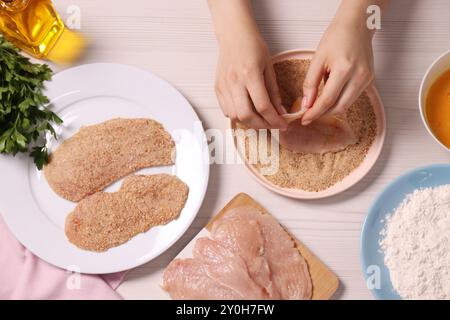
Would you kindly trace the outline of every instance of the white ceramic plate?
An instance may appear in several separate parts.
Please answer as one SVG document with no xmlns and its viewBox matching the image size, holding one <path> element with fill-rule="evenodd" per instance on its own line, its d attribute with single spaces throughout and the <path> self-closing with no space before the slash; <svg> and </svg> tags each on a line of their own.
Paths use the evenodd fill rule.
<svg viewBox="0 0 450 320">
<path fill-rule="evenodd" d="M 445 150 L 450 151 L 450 149 L 439 140 L 433 131 L 430 127 L 427 117 L 425 109 L 426 105 L 426 100 L 429 91 L 431 87 L 440 76 L 450 69 L 450 50 L 449 50 L 439 56 L 430 66 L 426 72 L 422 80 L 419 91 L 419 95 L 418 99 L 419 103 L 419 107 L 421 118 L 428 132 L 433 138 L 436 142 L 440 144 Z"/>
<path fill-rule="evenodd" d="M 125 244 L 101 253 L 88 252 L 77 248 L 67 240 L 64 231 L 65 218 L 74 208 L 76 204 L 61 198 L 51 190 L 42 173 L 37 170 L 31 159 L 25 155 L 14 157 L 0 156 L 0 211 L 11 230 L 20 242 L 32 252 L 47 262 L 65 269 L 73 269 L 83 273 L 92 273 L 103 274 L 126 270 L 146 263 L 166 250 L 182 236 L 196 216 L 205 195 L 209 173 L 209 161 L 205 135 L 199 119 L 186 99 L 168 83 L 148 72 L 129 66 L 102 63 L 81 66 L 63 71 L 55 75 L 52 81 L 47 84 L 46 93 L 53 104 L 51 108 L 63 118 L 64 124 L 56 129 L 60 137 L 58 141 L 50 141 L 49 145 L 52 150 L 62 141 L 77 132 L 80 126 L 94 124 L 118 117 L 127 118 L 147 117 L 160 121 L 176 141 L 177 157 L 175 166 L 144 169 L 137 173 L 168 173 L 175 174 L 189 186 L 190 191 L 186 205 L 178 219 L 164 226 L 155 227 L 146 232 L 135 237 Z M 120 180 L 107 188 L 106 191 L 115 191 L 121 186 Z"/>
</svg>

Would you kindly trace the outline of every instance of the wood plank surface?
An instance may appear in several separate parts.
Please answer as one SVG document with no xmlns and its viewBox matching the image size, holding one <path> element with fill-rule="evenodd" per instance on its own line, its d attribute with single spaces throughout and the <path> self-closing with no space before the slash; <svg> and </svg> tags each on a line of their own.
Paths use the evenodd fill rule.
<svg viewBox="0 0 450 320">
<path fill-rule="evenodd" d="M 242 165 L 212 165 L 209 187 L 203 206 L 190 229 L 170 250 L 151 262 L 130 272 L 118 291 L 126 298 L 143 299 L 151 297 L 151 293 L 160 283 L 159 273 L 226 203 L 234 195 L 241 192 L 249 193 L 280 221 L 292 235 L 299 239 L 340 277 L 341 284 L 334 299 L 373 299 L 363 279 L 359 258 L 361 226 L 368 208 L 374 199 L 392 179 L 409 170 L 424 165 L 450 161 L 450 155 L 433 141 L 421 123 L 417 100 L 421 78 L 432 61 L 443 52 L 450 49 L 450 0 L 392 0 L 387 13 L 382 16 L 382 28 L 375 37 L 374 44 L 376 83 L 386 108 L 388 133 L 384 150 L 376 165 L 362 181 L 348 191 L 332 198 L 315 201 L 301 201 L 285 198 L 269 191 L 253 180 Z M 106 0 L 53 0 L 65 20 L 68 15 L 66 11 L 70 4 L 81 8 L 82 25 L 80 31 L 90 39 L 91 46 L 81 63 L 110 62 L 130 64 L 151 71 L 169 81 L 187 97 L 207 128 L 224 130 L 227 126 L 214 94 L 214 78 L 217 55 L 217 47 L 206 0 L 131 0 L 126 2 Z M 338 0 L 255 0 L 256 16 L 263 33 L 273 53 L 295 48 L 315 48 L 338 5 Z M 63 68 L 54 66 L 58 70 Z"/>
</svg>

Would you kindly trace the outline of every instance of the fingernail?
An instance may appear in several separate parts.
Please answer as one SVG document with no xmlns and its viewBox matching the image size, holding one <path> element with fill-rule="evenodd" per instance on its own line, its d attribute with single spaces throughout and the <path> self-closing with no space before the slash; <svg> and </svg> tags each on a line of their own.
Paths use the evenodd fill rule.
<svg viewBox="0 0 450 320">
<path fill-rule="evenodd" d="M 312 121 L 313 120 L 304 120 L 303 122 L 302 120 L 302 125 L 305 126 L 309 125 Z"/>
<path fill-rule="evenodd" d="M 301 105 L 301 109 L 304 109 L 308 107 L 308 97 L 306 96 L 305 95 L 302 99 Z"/>
</svg>

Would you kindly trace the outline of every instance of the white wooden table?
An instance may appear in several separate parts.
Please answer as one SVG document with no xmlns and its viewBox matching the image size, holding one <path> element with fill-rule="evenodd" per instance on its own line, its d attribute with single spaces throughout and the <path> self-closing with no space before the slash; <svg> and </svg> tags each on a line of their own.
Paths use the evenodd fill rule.
<svg viewBox="0 0 450 320">
<path fill-rule="evenodd" d="M 220 208 L 239 192 L 247 192 L 271 212 L 330 267 L 339 276 L 342 285 L 335 298 L 350 299 L 372 299 L 365 285 L 360 267 L 359 254 L 360 229 L 368 208 L 375 197 L 389 181 L 406 171 L 419 166 L 450 161 L 450 156 L 429 137 L 421 122 L 418 110 L 417 98 L 420 81 L 427 67 L 439 54 L 450 48 L 450 0 L 393 0 L 387 14 L 383 16 L 381 31 L 377 34 L 374 45 L 376 61 L 376 81 L 387 111 L 388 133 L 385 148 L 375 167 L 359 184 L 340 195 L 321 201 L 298 201 L 285 198 L 266 190 L 252 179 L 243 166 L 231 165 L 212 165 L 209 187 L 203 206 L 189 231 L 167 252 L 153 261 L 130 272 L 118 291 L 127 299 L 144 299 L 152 297 L 152 290 L 160 284 L 160 272 Z M 112 62 L 130 64 L 149 70 L 169 81 L 189 99 L 206 127 L 226 129 L 226 122 L 217 103 L 213 90 L 217 49 L 206 0 L 93 0 L 53 0 L 65 20 L 68 5 L 74 4 L 81 8 L 82 31 L 92 40 L 92 46 L 81 63 L 100 62 Z M 315 48 L 322 34 L 338 5 L 338 1 L 324 0 L 255 0 L 257 18 L 273 53 L 293 48 Z"/>
</svg>

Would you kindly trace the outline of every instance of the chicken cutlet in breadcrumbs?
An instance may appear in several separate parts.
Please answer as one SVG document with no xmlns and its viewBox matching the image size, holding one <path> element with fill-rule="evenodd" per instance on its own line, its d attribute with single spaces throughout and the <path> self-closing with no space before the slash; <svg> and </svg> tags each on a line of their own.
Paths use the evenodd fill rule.
<svg viewBox="0 0 450 320">
<path fill-rule="evenodd" d="M 44 174 L 50 186 L 57 194 L 66 199 L 77 202 L 94 193 L 100 191 L 113 182 L 137 170 L 148 167 L 172 165 L 174 161 L 175 145 L 169 133 L 165 131 L 161 124 L 151 119 L 124 119 L 118 118 L 95 125 L 83 127 L 74 135 L 65 141 L 51 154 L 48 165 L 44 166 Z"/>
<path fill-rule="evenodd" d="M 152 227 L 166 224 L 179 217 L 181 211 L 187 201 L 189 190 L 187 185 L 177 177 L 166 174 L 158 174 L 146 176 L 139 175 L 127 177 L 124 181 L 120 190 L 115 193 L 98 192 L 79 202 L 74 211 L 67 217 L 65 230 L 69 241 L 78 247 L 85 250 L 101 252 L 124 243 L 140 233 L 146 232 Z"/>
</svg>

